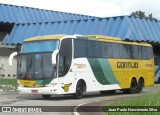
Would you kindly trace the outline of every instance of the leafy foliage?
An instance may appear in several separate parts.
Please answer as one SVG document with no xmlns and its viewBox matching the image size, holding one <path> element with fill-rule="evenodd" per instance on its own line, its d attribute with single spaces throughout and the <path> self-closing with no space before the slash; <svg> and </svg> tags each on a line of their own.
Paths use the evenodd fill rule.
<svg viewBox="0 0 160 115">
<path fill-rule="evenodd" d="M 153 17 L 152 13 L 148 15 L 144 14 L 146 13 L 142 11 L 137 11 L 133 12 L 129 15 L 132 16 L 140 18 L 144 18 L 152 20 L 156 20 L 157 22 L 157 19 Z"/>
</svg>

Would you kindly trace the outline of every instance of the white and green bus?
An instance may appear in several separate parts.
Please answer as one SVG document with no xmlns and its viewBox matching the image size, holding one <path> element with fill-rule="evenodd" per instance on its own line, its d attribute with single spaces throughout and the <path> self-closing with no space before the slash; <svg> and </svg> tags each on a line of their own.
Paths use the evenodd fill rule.
<svg viewBox="0 0 160 115">
<path fill-rule="evenodd" d="M 118 38 L 109 37 L 105 36 L 91 35 L 86 36 L 74 35 L 69 36 L 67 35 L 51 35 L 47 36 L 41 36 L 27 39 L 23 42 L 21 50 L 18 54 L 18 71 L 17 75 L 18 83 L 18 90 L 20 94 L 41 94 L 44 98 L 48 98 L 55 94 L 72 94 L 76 98 L 82 98 L 84 92 L 88 92 L 99 91 L 103 94 L 112 93 L 118 90 L 122 90 L 126 93 L 141 93 L 144 86 L 152 86 L 154 83 L 154 62 L 153 55 L 152 46 L 146 43 L 126 42 L 122 41 Z M 9 61 L 12 65 L 12 59 L 18 53 L 13 53 L 10 57 Z"/>
</svg>

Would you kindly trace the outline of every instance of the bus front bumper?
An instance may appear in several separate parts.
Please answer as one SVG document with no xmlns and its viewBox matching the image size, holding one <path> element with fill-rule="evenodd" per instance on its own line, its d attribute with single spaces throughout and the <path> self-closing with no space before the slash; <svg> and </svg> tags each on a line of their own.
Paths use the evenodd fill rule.
<svg viewBox="0 0 160 115">
<path fill-rule="evenodd" d="M 46 87 L 34 88 L 22 87 L 18 87 L 18 92 L 21 94 L 59 94 L 57 92 L 57 88 L 51 87 Z"/>
</svg>

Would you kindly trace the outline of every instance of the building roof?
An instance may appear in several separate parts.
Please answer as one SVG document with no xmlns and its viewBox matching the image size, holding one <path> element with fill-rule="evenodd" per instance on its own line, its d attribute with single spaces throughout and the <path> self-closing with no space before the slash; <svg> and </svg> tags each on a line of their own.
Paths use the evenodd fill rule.
<svg viewBox="0 0 160 115">
<path fill-rule="evenodd" d="M 9 37 L 5 38 L 2 43 L 9 44 L 14 44 L 21 43 L 26 39 L 35 36 L 49 35 L 62 34 L 79 34 L 83 35 L 92 34 L 102 35 L 116 37 L 123 39 L 121 40 L 139 41 L 152 42 L 156 43 L 160 43 L 160 21 L 151 20 L 138 18 L 129 16 L 118 16 L 120 17 L 100 18 L 88 19 L 80 20 L 60 21 L 55 22 L 37 23 L 17 24 L 14 27 Z"/>
<path fill-rule="evenodd" d="M 57 21 L 72 20 L 83 19 L 94 18 L 91 16 L 76 14 L 68 13 L 56 11 L 47 10 L 35 8 L 28 7 L 18 6 L 13 5 L 5 4 L 0 3 L 0 22 L 9 23 L 17 23 L 15 24 L 22 23 L 26 23 L 49 22 Z"/>
</svg>

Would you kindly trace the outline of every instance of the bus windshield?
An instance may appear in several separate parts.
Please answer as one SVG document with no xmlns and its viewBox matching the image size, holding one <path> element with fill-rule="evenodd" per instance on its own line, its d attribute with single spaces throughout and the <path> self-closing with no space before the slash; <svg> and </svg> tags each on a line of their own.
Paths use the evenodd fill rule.
<svg viewBox="0 0 160 115">
<path fill-rule="evenodd" d="M 55 41 L 44 41 L 30 42 L 24 43 L 22 47 L 23 47 L 21 52 L 18 57 L 19 57 L 18 68 L 18 79 L 38 80 L 52 79 L 56 77 L 56 65 L 52 65 L 52 55 L 53 51 L 57 48 L 57 41 L 53 40 Z M 32 45 L 32 47 L 29 46 Z"/>
</svg>

